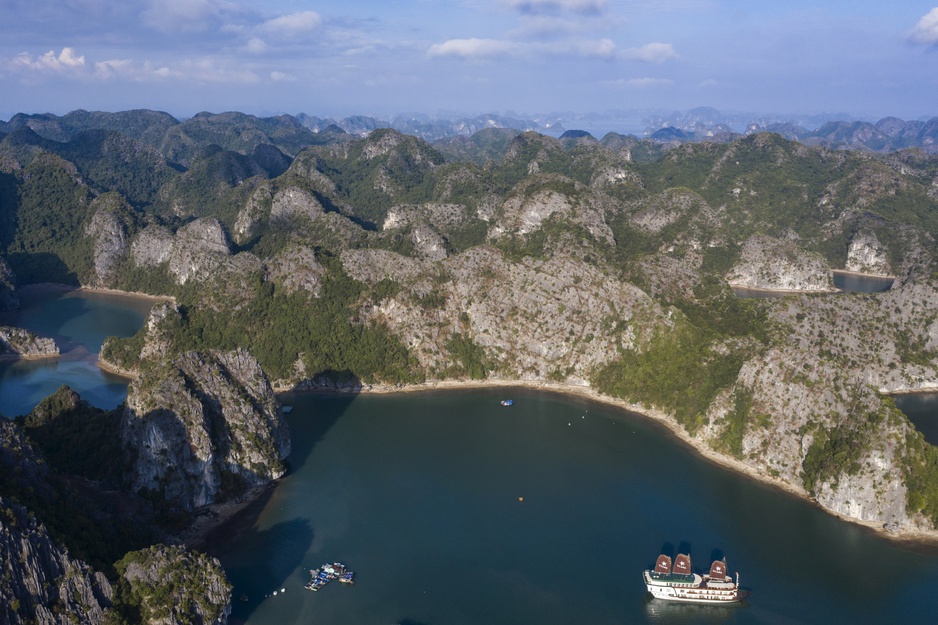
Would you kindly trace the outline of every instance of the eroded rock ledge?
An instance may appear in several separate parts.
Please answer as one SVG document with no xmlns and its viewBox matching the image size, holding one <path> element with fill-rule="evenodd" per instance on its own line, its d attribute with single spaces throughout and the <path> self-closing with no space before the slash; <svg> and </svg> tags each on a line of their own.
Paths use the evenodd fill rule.
<svg viewBox="0 0 938 625">
<path fill-rule="evenodd" d="M 55 357 L 60 355 L 60 350 L 53 339 L 40 337 L 25 329 L 7 326 L 1 326 L 0 331 L 0 358 L 5 359 L 23 358 L 28 359 L 37 359 Z"/>
</svg>

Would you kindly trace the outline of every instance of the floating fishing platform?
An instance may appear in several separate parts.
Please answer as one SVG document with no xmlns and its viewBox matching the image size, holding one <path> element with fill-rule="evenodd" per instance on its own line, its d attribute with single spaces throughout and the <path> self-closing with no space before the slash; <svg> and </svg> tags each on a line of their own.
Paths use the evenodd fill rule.
<svg viewBox="0 0 938 625">
<path fill-rule="evenodd" d="M 348 570 L 346 566 L 340 563 L 336 562 L 331 564 L 327 563 L 316 569 L 310 569 L 311 580 L 304 587 L 309 590 L 317 591 L 329 583 L 334 580 L 350 585 L 354 585 L 354 573 Z"/>
</svg>

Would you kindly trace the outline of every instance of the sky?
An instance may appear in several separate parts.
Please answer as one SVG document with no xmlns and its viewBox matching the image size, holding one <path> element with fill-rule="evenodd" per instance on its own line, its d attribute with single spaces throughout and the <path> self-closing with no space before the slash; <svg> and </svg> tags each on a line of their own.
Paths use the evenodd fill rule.
<svg viewBox="0 0 938 625">
<path fill-rule="evenodd" d="M 804 0 L 266 0 L 0 0 L 0 120 L 19 112 L 63 114 L 76 109 L 115 111 L 139 108 L 162 110 L 181 118 L 203 111 L 239 111 L 260 115 L 308 113 L 316 116 L 515 113 L 527 115 L 563 111 L 578 113 L 638 109 L 685 110 L 700 106 L 768 114 L 845 114 L 870 121 L 886 116 L 914 119 L 938 116 L 938 0 Z"/>
</svg>

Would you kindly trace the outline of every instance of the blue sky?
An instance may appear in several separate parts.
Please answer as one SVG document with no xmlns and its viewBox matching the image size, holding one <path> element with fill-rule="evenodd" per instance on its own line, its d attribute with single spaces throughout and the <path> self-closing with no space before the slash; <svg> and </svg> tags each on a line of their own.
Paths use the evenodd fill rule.
<svg viewBox="0 0 938 625">
<path fill-rule="evenodd" d="M 938 116 L 938 0 L 919 1 L 685 0 L 322 0 L 3 0 L 0 25 L 0 119 L 18 112 L 64 113 L 79 108 L 91 110 L 160 109 L 182 117 L 201 111 L 238 110 L 255 114 L 294 113 L 341 116 L 357 114 L 386 116 L 406 112 L 586 112 L 614 109 L 684 109 L 708 105 L 727 111 L 794 114 L 843 113 L 862 118 Z"/>
</svg>

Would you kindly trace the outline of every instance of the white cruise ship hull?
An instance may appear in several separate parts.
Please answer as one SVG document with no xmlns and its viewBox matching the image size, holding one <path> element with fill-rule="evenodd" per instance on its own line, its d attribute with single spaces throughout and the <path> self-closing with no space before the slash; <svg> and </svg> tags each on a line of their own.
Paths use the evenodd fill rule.
<svg viewBox="0 0 938 625">
<path fill-rule="evenodd" d="M 648 591 L 654 598 L 667 601 L 706 604 L 719 604 L 723 605 L 737 603 L 741 599 L 736 584 L 731 582 L 708 583 L 700 576 L 695 574 L 693 582 L 675 582 L 653 579 L 648 571 L 644 571 L 644 579 Z"/>
</svg>

